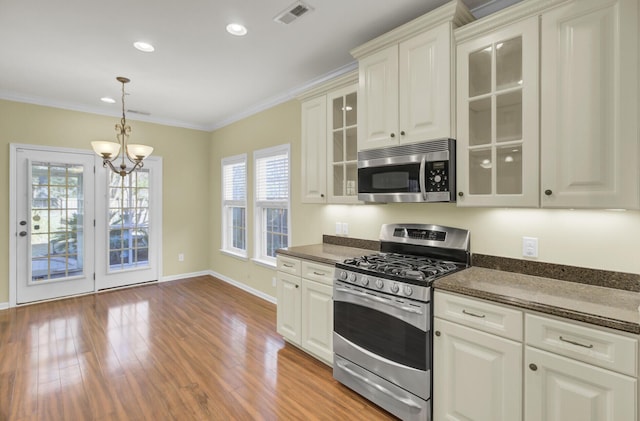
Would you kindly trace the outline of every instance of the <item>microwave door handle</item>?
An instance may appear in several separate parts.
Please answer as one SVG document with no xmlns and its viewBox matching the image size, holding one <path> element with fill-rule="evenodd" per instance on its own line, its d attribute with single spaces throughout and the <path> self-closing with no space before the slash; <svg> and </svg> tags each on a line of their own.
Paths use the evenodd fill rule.
<svg viewBox="0 0 640 421">
<path fill-rule="evenodd" d="M 420 190 L 424 201 L 428 200 L 427 199 L 425 174 L 426 160 L 426 156 L 422 156 L 421 163 L 420 161 L 419 178 Z"/>
</svg>

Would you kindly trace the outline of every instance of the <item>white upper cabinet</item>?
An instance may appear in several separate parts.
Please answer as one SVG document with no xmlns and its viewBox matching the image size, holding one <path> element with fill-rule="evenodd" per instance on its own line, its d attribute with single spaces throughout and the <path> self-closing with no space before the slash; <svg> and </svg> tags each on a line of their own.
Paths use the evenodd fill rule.
<svg viewBox="0 0 640 421">
<path fill-rule="evenodd" d="M 437 138 L 450 137 L 454 134 L 454 119 L 452 115 L 452 29 L 474 19 L 460 1 L 453 1 L 352 51 L 352 55 L 359 61 L 359 74 L 358 151 L 403 143 L 413 143 Z"/>
<path fill-rule="evenodd" d="M 327 184 L 327 174 L 326 157 L 327 137 L 326 130 L 327 112 L 326 97 L 323 96 L 303 102 L 301 107 L 302 129 L 302 202 L 307 203 L 324 203 L 326 200 Z"/>
<path fill-rule="evenodd" d="M 302 203 L 360 203 L 357 199 L 357 148 L 358 114 L 357 73 L 354 71 L 330 81 L 307 92 L 299 98 L 301 102 L 301 148 L 302 152 L 301 163 L 302 188 L 301 199 Z"/>
<path fill-rule="evenodd" d="M 327 179 L 328 187 L 328 203 L 357 203 L 357 131 L 358 123 L 357 118 L 358 108 L 357 83 L 344 88 L 333 91 L 327 94 L 327 154 L 328 166 L 327 170 L 329 175 Z"/>
<path fill-rule="evenodd" d="M 541 197 L 542 207 L 597 208 L 617 208 L 636 209 L 640 207 L 640 158 L 638 126 L 638 36 L 638 0 L 582 0 L 573 2 L 542 14 L 541 23 Z"/>
<path fill-rule="evenodd" d="M 538 101 L 539 62 L 538 29 L 538 17 L 534 16 L 490 32 L 486 32 L 457 44 L 457 154 L 458 160 L 457 183 L 459 206 L 511 206 L 538 207 L 539 136 Z"/>
</svg>

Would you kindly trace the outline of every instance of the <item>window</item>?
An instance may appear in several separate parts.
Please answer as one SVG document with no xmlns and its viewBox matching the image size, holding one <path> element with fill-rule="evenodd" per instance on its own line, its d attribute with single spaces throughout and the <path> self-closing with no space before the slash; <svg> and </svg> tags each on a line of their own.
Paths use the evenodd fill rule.
<svg viewBox="0 0 640 421">
<path fill-rule="evenodd" d="M 222 251 L 243 257 L 247 257 L 246 244 L 246 234 L 247 230 L 246 217 L 246 164 L 247 156 L 245 154 L 235 156 L 222 159 Z"/>
<path fill-rule="evenodd" d="M 290 188 L 289 171 L 289 161 L 290 149 L 288 144 L 253 152 L 254 153 L 255 183 L 255 260 L 275 266 L 276 262 L 275 257 L 277 248 L 289 247 L 289 228 L 289 192 Z"/>
</svg>

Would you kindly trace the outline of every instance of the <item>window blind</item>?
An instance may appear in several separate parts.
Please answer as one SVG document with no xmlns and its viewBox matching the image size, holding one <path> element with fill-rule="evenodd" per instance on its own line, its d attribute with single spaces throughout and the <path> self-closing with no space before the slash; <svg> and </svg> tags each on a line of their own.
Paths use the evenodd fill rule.
<svg viewBox="0 0 640 421">
<path fill-rule="evenodd" d="M 240 162 L 223 163 L 223 199 L 225 202 L 230 201 L 235 201 L 246 202 L 246 163 L 244 160 Z"/>
<path fill-rule="evenodd" d="M 268 201 L 287 201 L 289 197 L 289 162 L 288 153 L 284 152 L 256 159 L 256 200 L 261 202 Z"/>
</svg>

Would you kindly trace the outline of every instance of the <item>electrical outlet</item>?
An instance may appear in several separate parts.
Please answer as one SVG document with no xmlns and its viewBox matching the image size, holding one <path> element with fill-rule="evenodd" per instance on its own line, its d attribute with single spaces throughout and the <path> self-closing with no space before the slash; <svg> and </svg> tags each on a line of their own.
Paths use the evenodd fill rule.
<svg viewBox="0 0 640 421">
<path fill-rule="evenodd" d="M 179 253 L 178 256 L 178 260 L 179 262 L 183 262 L 184 260 L 184 253 Z"/>
<path fill-rule="evenodd" d="M 532 237 L 522 237 L 522 254 L 524 257 L 537 258 L 538 256 L 538 238 Z"/>
<path fill-rule="evenodd" d="M 272 287 L 276 287 L 276 277 L 272 277 Z"/>
<path fill-rule="evenodd" d="M 346 236 L 349 232 L 348 223 L 342 223 L 342 234 Z"/>
</svg>

